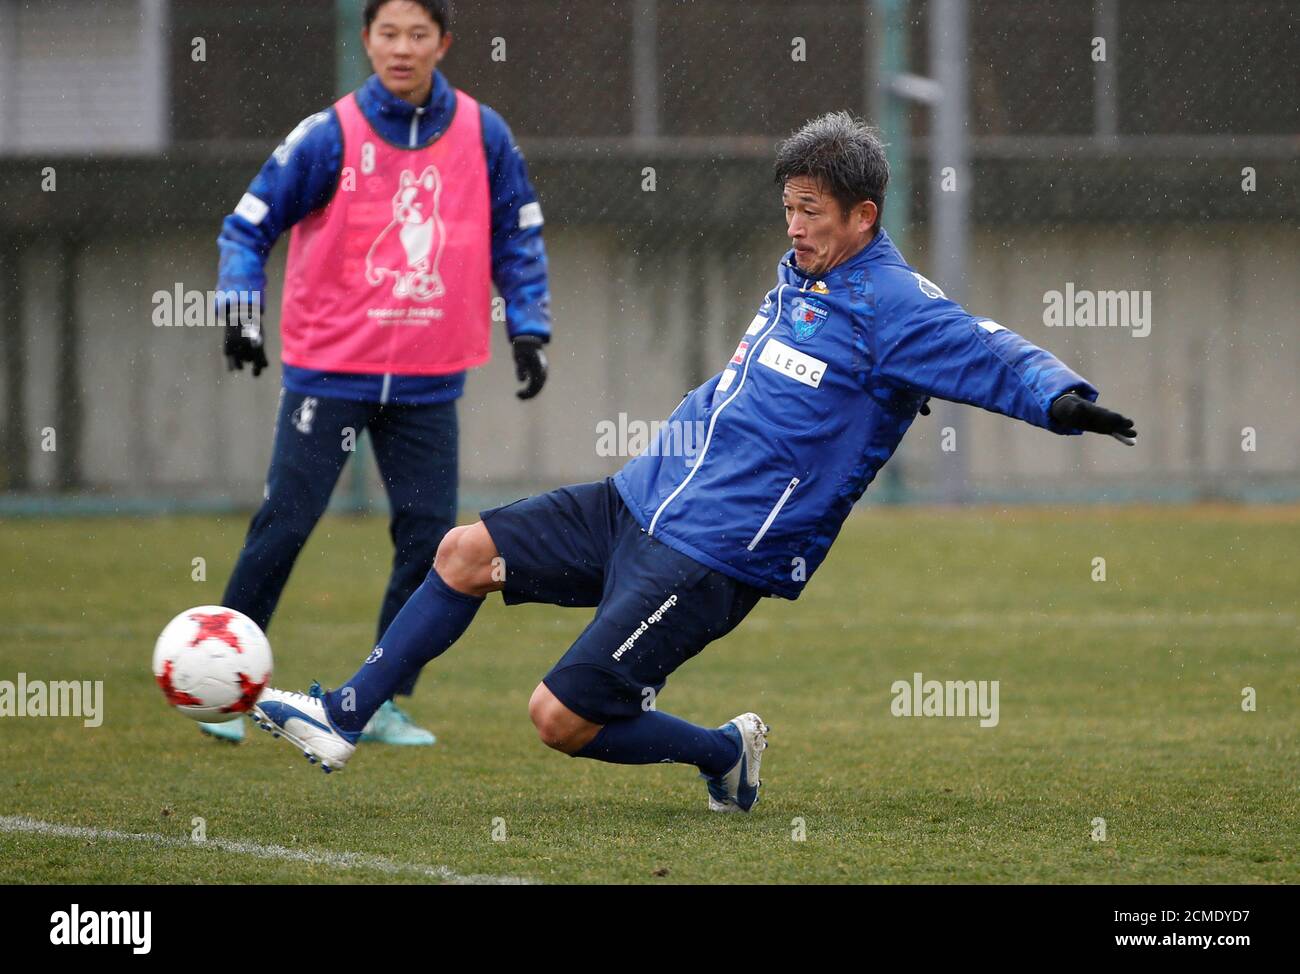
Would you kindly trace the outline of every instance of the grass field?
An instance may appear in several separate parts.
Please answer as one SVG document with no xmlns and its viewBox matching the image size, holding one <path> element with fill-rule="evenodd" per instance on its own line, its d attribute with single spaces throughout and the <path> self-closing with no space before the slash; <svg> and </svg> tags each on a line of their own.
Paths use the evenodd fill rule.
<svg viewBox="0 0 1300 974">
<path fill-rule="evenodd" d="M 531 688 L 587 622 L 588 612 L 530 605 L 507 610 L 492 597 L 465 639 L 427 670 L 410 711 L 440 736 L 433 749 L 364 748 L 344 773 L 326 778 L 291 748 L 259 732 L 237 748 L 208 741 L 165 704 L 149 673 L 151 646 L 162 625 L 183 607 L 217 601 L 246 526 L 243 517 L 10 521 L 0 529 L 0 592 L 5 632 L 0 678 L 104 680 L 104 725 L 85 729 L 77 718 L 0 718 L 0 882 L 423 882 L 458 877 L 516 877 L 538 882 L 1277 883 L 1300 881 L 1300 508 L 873 510 L 857 514 L 800 601 L 765 600 L 738 630 L 678 672 L 658 700 L 660 709 L 710 724 L 754 708 L 772 725 L 762 800 L 751 816 L 711 816 L 695 770 L 683 766 L 619 767 L 564 757 L 539 745 L 525 711 Z M 279 687 L 340 683 L 369 649 L 390 553 L 383 520 L 328 518 L 309 542 L 271 630 Z M 892 717 L 890 684 L 920 671 L 927 679 L 1000 680 L 1000 724 L 982 729 L 976 719 Z M 194 817 L 205 819 L 207 844 L 189 842 Z M 1106 558 L 1107 581 L 1091 581 L 1093 557 Z M 193 558 L 206 558 L 207 581 L 191 581 Z M 1257 711 L 1242 712 L 1242 688 L 1256 689 Z M 92 831 L 32 832 L 36 822 Z M 1106 841 L 1092 841 L 1093 819 L 1105 818 Z"/>
</svg>

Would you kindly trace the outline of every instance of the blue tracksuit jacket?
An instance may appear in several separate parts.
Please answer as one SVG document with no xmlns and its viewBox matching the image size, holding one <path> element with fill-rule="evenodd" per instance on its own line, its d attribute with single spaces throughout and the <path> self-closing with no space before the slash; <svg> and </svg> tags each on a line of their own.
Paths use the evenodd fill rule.
<svg viewBox="0 0 1300 974">
<path fill-rule="evenodd" d="M 642 528 L 668 546 L 767 593 L 794 599 L 822 561 L 850 510 L 897 447 L 928 396 L 979 406 L 1062 434 L 1073 433 L 1054 424 L 1047 413 L 1053 400 L 1069 390 L 1095 402 L 1098 390 L 1050 354 L 994 321 L 969 314 L 905 262 L 883 229 L 860 253 L 817 278 L 801 272 L 790 251 L 779 265 L 776 285 L 767 295 L 727 368 L 687 395 L 660 430 L 658 442 L 615 474 L 615 486 Z"/>
<path fill-rule="evenodd" d="M 327 204 L 333 196 L 342 164 L 342 132 L 333 107 L 305 119 L 272 155 L 249 186 L 247 194 L 266 204 L 240 208 L 261 215 L 256 225 L 238 211 L 226 217 L 218 241 L 220 257 L 217 291 L 264 292 L 266 259 L 279 236 L 311 212 Z M 489 107 L 481 104 L 482 128 L 488 173 L 492 228 L 491 255 L 493 281 L 504 299 L 508 336 L 535 335 L 550 340 L 550 317 L 547 263 L 537 205 L 530 208 L 521 222 L 519 209 L 537 200 L 523 158 L 504 119 Z M 328 372 L 284 366 L 284 385 L 301 394 L 379 402 L 412 404 L 450 401 L 463 392 L 465 372 L 439 376 L 369 375 Z M 373 74 L 357 92 L 362 113 L 382 137 L 398 146 L 423 147 L 438 138 L 449 124 L 455 103 L 454 89 L 438 71 L 427 104 L 417 107 L 391 94 Z"/>
</svg>

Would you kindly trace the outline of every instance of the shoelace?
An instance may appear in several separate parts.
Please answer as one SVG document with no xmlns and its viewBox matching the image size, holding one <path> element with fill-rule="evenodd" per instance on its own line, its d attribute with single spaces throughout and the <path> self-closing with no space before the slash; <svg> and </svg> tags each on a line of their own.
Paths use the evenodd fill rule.
<svg viewBox="0 0 1300 974">
<path fill-rule="evenodd" d="M 291 697 L 301 697 L 305 700 L 314 700 L 323 701 L 324 697 L 324 692 L 317 681 L 313 682 L 307 693 L 295 691 L 280 691 Z"/>
</svg>

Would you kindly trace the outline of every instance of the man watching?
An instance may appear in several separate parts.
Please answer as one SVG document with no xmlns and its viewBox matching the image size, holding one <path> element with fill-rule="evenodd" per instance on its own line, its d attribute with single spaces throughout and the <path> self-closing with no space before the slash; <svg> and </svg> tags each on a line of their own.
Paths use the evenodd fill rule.
<svg viewBox="0 0 1300 974">
<path fill-rule="evenodd" d="M 274 152 L 221 228 L 218 290 L 225 320 L 224 351 L 229 368 L 258 374 L 268 366 L 259 315 L 268 254 L 278 237 L 292 226 L 281 307 L 283 387 L 263 505 L 254 517 L 222 601 L 267 628 L 300 551 L 324 510 L 357 435 L 368 428 L 389 500 L 395 560 L 377 625 L 381 634 L 421 582 L 457 511 L 458 426 L 455 407 L 468 371 L 490 358 L 491 284 L 501 292 L 522 400 L 536 396 L 546 380 L 550 314 L 542 212 L 510 130 L 498 113 L 450 85 L 437 68 L 452 43 L 448 0 L 368 0 L 362 40 L 375 73 L 356 91 L 303 120 Z M 397 744 L 433 744 L 434 735 L 414 725 L 389 698 L 367 725 L 366 738 Z M 201 726 L 216 737 L 242 738 L 243 721 Z M 230 300 L 240 292 L 257 295 L 252 315 Z M 393 693 L 410 695 L 414 674 Z"/>
</svg>

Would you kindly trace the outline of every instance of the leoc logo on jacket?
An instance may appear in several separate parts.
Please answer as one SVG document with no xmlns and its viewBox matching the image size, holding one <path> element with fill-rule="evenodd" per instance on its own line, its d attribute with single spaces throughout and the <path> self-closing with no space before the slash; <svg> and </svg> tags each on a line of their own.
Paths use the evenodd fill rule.
<svg viewBox="0 0 1300 974">
<path fill-rule="evenodd" d="M 791 316 L 794 340 L 801 343 L 810 340 L 820 329 L 829 315 L 829 308 L 824 304 L 814 299 L 800 295 L 791 302 Z"/>
<path fill-rule="evenodd" d="M 429 164 L 417 178 L 411 170 L 402 170 L 399 188 L 392 201 L 393 218 L 374 241 L 366 257 L 366 280 L 373 286 L 379 286 L 389 277 L 393 278 L 392 293 L 394 297 L 426 302 L 446 294 L 439 270 L 439 264 L 445 239 L 444 227 L 439 214 L 439 201 L 442 185 L 441 177 L 436 167 Z"/>
</svg>

